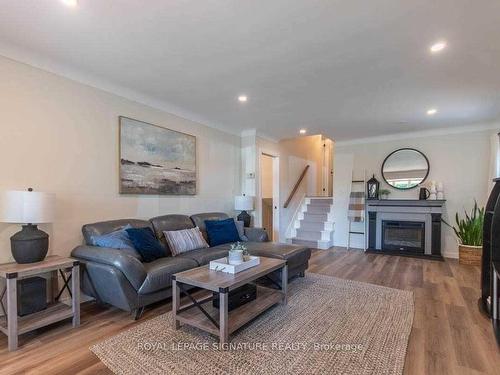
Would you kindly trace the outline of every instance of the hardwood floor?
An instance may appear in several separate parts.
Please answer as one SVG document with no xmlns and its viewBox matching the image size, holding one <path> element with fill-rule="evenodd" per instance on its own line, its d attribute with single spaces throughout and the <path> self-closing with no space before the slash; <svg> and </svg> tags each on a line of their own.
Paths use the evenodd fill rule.
<svg viewBox="0 0 500 375">
<path fill-rule="evenodd" d="M 415 316 L 405 364 L 405 374 L 500 374 L 500 354 L 492 332 L 489 320 L 479 313 L 477 305 L 480 271 L 478 267 L 460 265 L 454 259 L 443 262 L 411 258 L 370 254 L 355 250 L 347 251 L 342 248 L 314 251 L 308 271 L 317 273 L 413 291 L 415 300 Z M 71 329 L 71 322 L 57 324 L 20 337 L 21 348 L 16 352 L 8 353 L 6 336 L 0 334 L 0 374 L 24 373 L 35 374 L 110 374 L 109 370 L 88 350 L 89 346 L 135 325 L 129 314 L 113 308 L 100 307 L 93 303 L 82 304 L 81 328 L 75 330 Z M 148 308 L 140 322 L 170 310 L 170 301 Z"/>
</svg>

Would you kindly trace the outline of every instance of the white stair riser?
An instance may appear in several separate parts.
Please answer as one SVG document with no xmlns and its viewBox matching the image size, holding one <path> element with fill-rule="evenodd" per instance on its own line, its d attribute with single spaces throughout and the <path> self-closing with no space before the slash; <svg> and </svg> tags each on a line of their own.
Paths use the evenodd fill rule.
<svg viewBox="0 0 500 375">
<path fill-rule="evenodd" d="M 324 250 L 328 249 L 333 246 L 332 242 L 330 241 L 319 241 L 305 240 L 298 238 L 293 238 L 291 241 L 292 244 L 307 246 L 311 248 L 323 249 Z"/>
<path fill-rule="evenodd" d="M 301 229 L 297 229 L 296 232 L 296 237 L 303 239 L 310 240 L 322 240 L 327 241 L 331 239 L 332 235 L 332 231 L 328 231 L 324 230 L 320 231 L 310 231 Z"/>
<path fill-rule="evenodd" d="M 329 241 L 318 241 L 318 247 L 316 248 L 326 250 L 332 247 L 333 245 L 333 241 L 331 240 Z"/>
</svg>

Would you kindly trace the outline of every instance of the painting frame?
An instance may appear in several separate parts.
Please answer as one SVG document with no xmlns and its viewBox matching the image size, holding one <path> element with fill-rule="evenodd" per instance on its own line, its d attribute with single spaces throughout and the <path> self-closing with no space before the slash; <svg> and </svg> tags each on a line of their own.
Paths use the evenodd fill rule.
<svg viewBox="0 0 500 375">
<path fill-rule="evenodd" d="M 126 116 L 118 116 L 118 167 L 119 171 L 118 175 L 119 195 L 149 195 L 172 196 L 192 196 L 197 195 L 198 191 L 197 146 L 197 137 L 193 135 L 168 128 Z M 124 137 L 124 127 L 131 125 L 124 122 L 131 122 L 146 128 L 150 126 L 153 132 L 164 131 L 165 134 L 170 133 L 179 137 L 183 137 L 192 141 L 193 145 L 192 150 L 193 161 L 192 169 L 185 171 L 194 175 L 186 184 L 193 185 L 179 191 L 171 191 L 162 186 L 158 186 L 158 189 L 150 189 L 139 187 L 131 188 L 124 185 L 125 180 L 128 176 L 124 170 L 124 160 L 128 161 L 124 156 L 124 151 L 127 146 Z M 137 165 L 142 164 L 138 161 L 132 163 Z M 182 168 L 173 168 L 178 169 L 180 173 Z M 159 166 L 152 165 L 154 168 Z"/>
</svg>

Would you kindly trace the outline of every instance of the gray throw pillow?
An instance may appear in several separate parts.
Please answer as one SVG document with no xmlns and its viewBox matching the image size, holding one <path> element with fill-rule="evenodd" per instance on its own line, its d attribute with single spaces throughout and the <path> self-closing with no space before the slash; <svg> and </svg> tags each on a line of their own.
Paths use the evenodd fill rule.
<svg viewBox="0 0 500 375">
<path fill-rule="evenodd" d="M 235 224 L 241 241 L 246 242 L 248 241 L 248 237 L 244 234 L 244 222 L 242 221 L 237 221 L 235 218 Z"/>
<path fill-rule="evenodd" d="M 204 248 L 208 248 L 209 246 L 203 236 L 199 228 L 195 226 L 195 228 L 173 231 L 164 231 L 165 239 L 168 245 L 173 256 L 197 249 Z"/>
</svg>

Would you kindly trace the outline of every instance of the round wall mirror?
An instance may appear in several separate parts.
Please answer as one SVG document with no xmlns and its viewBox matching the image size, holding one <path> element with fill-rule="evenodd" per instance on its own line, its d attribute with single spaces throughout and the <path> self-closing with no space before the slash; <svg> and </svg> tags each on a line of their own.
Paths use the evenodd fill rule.
<svg viewBox="0 0 500 375">
<path fill-rule="evenodd" d="M 404 190 L 415 188 L 425 180 L 429 173 L 429 163 L 427 157 L 418 150 L 409 148 L 405 148 L 401 149 L 398 149 L 387 156 L 383 163 L 381 172 L 384 179 L 389 185 L 397 189 Z"/>
</svg>

